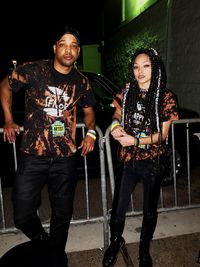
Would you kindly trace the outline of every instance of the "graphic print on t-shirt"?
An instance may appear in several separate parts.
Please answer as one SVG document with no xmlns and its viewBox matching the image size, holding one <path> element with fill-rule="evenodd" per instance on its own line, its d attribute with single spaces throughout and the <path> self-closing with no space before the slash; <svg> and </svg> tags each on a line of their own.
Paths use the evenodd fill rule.
<svg viewBox="0 0 200 267">
<path fill-rule="evenodd" d="M 133 123 L 137 126 L 142 124 L 142 122 L 144 119 L 145 108 L 142 102 L 138 101 L 137 104 L 137 110 L 134 114 L 133 116 L 134 120 L 133 118 Z"/>
<path fill-rule="evenodd" d="M 49 89 L 46 93 L 47 95 L 45 101 L 45 105 L 44 112 L 46 112 L 46 114 L 55 117 L 63 117 L 63 111 L 67 110 L 70 98 L 67 94 L 65 90 L 66 89 L 61 89 L 57 87 L 53 86 L 48 86 L 48 90 Z"/>
</svg>

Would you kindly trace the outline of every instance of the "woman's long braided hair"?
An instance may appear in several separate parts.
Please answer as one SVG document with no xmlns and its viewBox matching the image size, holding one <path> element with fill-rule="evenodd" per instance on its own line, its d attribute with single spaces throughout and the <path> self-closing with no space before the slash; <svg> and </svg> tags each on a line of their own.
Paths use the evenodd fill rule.
<svg viewBox="0 0 200 267">
<path fill-rule="evenodd" d="M 152 68 L 152 72 L 150 86 L 147 94 L 146 101 L 146 110 L 144 119 L 140 131 L 144 128 L 145 122 L 150 119 L 150 130 L 152 135 L 155 132 L 161 132 L 161 122 L 160 118 L 161 114 L 161 107 L 162 107 L 161 103 L 164 96 L 164 91 L 166 88 L 166 71 L 162 60 L 158 52 L 152 48 L 148 49 L 141 49 L 136 51 L 133 56 L 131 61 L 130 74 L 130 84 L 129 89 L 124 106 L 124 114 L 133 114 L 136 109 L 136 105 L 138 100 L 140 89 L 134 75 L 133 70 L 134 61 L 139 54 L 145 54 L 149 56 L 151 62 Z M 130 127 L 127 124 L 126 127 Z M 127 119 L 126 117 L 126 121 L 128 121 Z"/>
</svg>

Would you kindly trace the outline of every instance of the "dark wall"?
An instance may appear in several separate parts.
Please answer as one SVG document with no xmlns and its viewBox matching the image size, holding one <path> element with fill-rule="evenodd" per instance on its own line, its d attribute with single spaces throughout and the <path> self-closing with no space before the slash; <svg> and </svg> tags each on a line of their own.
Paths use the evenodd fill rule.
<svg viewBox="0 0 200 267">
<path fill-rule="evenodd" d="M 196 111 L 200 114 L 200 0 L 193 0 L 189 1 L 185 0 L 172 0 L 171 3 L 171 14 L 170 16 L 171 26 L 169 34 L 168 50 L 169 72 L 169 83 L 171 87 L 175 89 L 179 97 L 179 102 L 182 107 L 186 107 Z"/>
</svg>

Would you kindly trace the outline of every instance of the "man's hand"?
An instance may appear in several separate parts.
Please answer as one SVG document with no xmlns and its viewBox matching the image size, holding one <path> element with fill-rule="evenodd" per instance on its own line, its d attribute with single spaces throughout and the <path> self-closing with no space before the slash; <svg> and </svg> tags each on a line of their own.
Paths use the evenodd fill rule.
<svg viewBox="0 0 200 267">
<path fill-rule="evenodd" d="M 3 138 L 5 143 L 7 139 L 9 143 L 14 143 L 16 140 L 16 133 L 19 134 L 20 134 L 20 126 L 15 123 L 13 121 L 7 122 L 6 122 L 3 128 Z"/>
<path fill-rule="evenodd" d="M 86 136 L 81 143 L 81 145 L 77 148 L 80 149 L 82 148 L 81 155 L 81 156 L 85 156 L 88 153 L 92 151 L 93 151 L 95 144 L 95 140 L 91 137 L 88 135 L 86 135 Z"/>
</svg>

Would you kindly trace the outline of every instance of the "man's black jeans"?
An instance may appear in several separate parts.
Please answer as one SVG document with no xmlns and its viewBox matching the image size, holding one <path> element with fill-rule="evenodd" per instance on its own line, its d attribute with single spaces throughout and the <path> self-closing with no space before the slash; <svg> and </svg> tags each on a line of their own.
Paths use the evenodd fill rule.
<svg viewBox="0 0 200 267">
<path fill-rule="evenodd" d="M 14 185 L 13 195 L 14 217 L 15 226 L 21 230 L 28 237 L 33 240 L 44 230 L 37 212 L 41 202 L 41 191 L 44 185 L 48 185 L 49 198 L 52 212 L 50 223 L 50 240 L 56 245 L 64 249 L 68 235 L 68 231 L 73 210 L 73 203 L 76 185 L 77 184 L 76 163 L 76 156 L 68 157 L 67 158 L 59 157 L 55 158 L 42 156 L 37 156 L 22 154 L 20 157 L 18 168 Z"/>
</svg>

